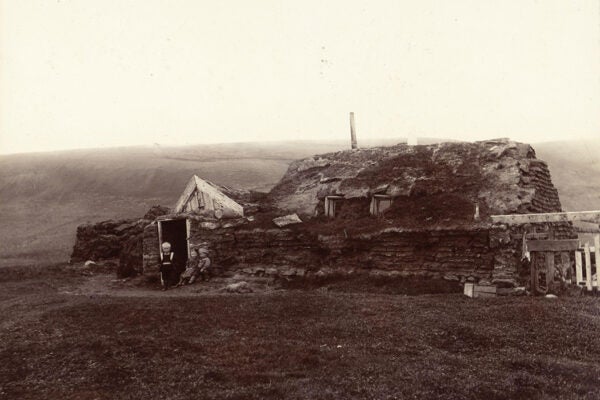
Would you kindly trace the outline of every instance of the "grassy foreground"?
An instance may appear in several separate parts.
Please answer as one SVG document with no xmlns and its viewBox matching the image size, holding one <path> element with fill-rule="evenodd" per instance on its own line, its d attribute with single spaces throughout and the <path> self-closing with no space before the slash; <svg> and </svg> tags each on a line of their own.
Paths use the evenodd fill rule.
<svg viewBox="0 0 600 400">
<path fill-rule="evenodd" d="M 31 399 L 329 399 L 481 398 L 485 399 L 600 398 L 600 304 L 597 298 L 505 298 L 474 300 L 455 294 L 412 296 L 296 290 L 244 295 L 198 295 L 186 297 L 96 297 L 61 294 L 64 289 L 78 284 L 86 277 L 61 276 L 59 269 L 41 275 L 4 273 L 0 283 L 0 398 Z"/>
</svg>

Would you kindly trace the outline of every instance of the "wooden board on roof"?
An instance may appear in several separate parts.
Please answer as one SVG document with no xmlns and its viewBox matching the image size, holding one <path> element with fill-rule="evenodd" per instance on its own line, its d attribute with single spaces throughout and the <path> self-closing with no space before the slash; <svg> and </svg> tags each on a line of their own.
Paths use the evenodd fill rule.
<svg viewBox="0 0 600 400">
<path fill-rule="evenodd" d="M 582 220 L 587 222 L 592 221 L 600 221 L 600 210 L 596 210 L 592 211 L 566 212 L 546 213 L 524 214 L 492 215 L 491 218 L 494 223 L 517 224 L 537 223 L 560 222 L 578 221 Z"/>
</svg>

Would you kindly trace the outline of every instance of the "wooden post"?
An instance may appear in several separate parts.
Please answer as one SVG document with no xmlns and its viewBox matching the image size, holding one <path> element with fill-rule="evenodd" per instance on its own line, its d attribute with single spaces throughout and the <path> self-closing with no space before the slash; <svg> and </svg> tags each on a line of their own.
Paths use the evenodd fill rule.
<svg viewBox="0 0 600 400">
<path fill-rule="evenodd" d="M 162 226 L 161 221 L 159 221 L 157 222 L 158 228 L 158 238 L 159 254 L 162 254 Z"/>
<path fill-rule="evenodd" d="M 191 220 L 188 218 L 186 218 L 186 235 L 187 251 L 187 255 L 189 259 L 191 255 L 190 238 L 191 240 Z"/>
<path fill-rule="evenodd" d="M 538 286 L 538 279 L 536 265 L 536 254 L 538 253 L 531 253 L 530 270 L 531 294 L 535 295 L 537 294 Z"/>
<path fill-rule="evenodd" d="M 594 238 L 595 256 L 596 277 L 596 281 L 598 290 L 600 290 L 600 270 L 599 266 L 600 264 L 600 235 L 596 234 Z"/>
<path fill-rule="evenodd" d="M 350 118 L 351 138 L 351 148 L 353 149 L 357 149 L 357 143 L 355 126 L 354 113 L 352 112 L 350 112 Z"/>
<path fill-rule="evenodd" d="M 560 269 L 563 280 L 567 280 L 567 276 L 569 277 L 568 282 L 571 283 L 573 282 L 573 271 L 571 267 L 569 253 L 564 251 L 560 253 Z"/>
<path fill-rule="evenodd" d="M 575 253 L 576 269 L 576 284 L 579 285 L 583 280 L 582 259 L 582 255 L 581 251 L 577 250 Z"/>
<path fill-rule="evenodd" d="M 554 257 L 554 253 L 552 252 L 546 252 L 545 254 L 546 272 L 546 286 L 548 290 L 549 290 L 551 286 L 554 279 L 555 262 Z"/>
<path fill-rule="evenodd" d="M 586 275 L 586 287 L 588 291 L 592 291 L 592 278 L 591 265 L 591 261 L 590 248 L 589 243 L 586 243 L 584 249 L 585 253 Z"/>
</svg>

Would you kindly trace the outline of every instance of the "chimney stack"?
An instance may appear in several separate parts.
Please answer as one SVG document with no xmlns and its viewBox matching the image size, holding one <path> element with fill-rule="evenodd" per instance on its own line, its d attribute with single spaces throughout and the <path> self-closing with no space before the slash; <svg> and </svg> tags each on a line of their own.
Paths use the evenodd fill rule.
<svg viewBox="0 0 600 400">
<path fill-rule="evenodd" d="M 350 112 L 350 119 L 351 139 L 351 148 L 353 149 L 357 149 L 357 143 L 355 127 L 354 114 L 354 112 Z"/>
</svg>

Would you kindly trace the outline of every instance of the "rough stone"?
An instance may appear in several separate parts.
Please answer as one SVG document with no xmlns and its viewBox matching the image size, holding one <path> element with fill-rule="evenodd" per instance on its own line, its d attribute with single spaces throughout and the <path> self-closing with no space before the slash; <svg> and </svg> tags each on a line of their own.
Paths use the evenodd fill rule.
<svg viewBox="0 0 600 400">
<path fill-rule="evenodd" d="M 245 281 L 240 281 L 242 282 L 238 282 L 227 285 L 223 290 L 229 293 L 249 293 L 253 292 L 253 290 L 249 284 Z"/>
<path fill-rule="evenodd" d="M 302 220 L 299 218 L 297 214 L 289 214 L 289 215 L 278 217 L 273 219 L 273 223 L 279 227 L 282 227 L 294 224 L 302 223 Z"/>
</svg>

